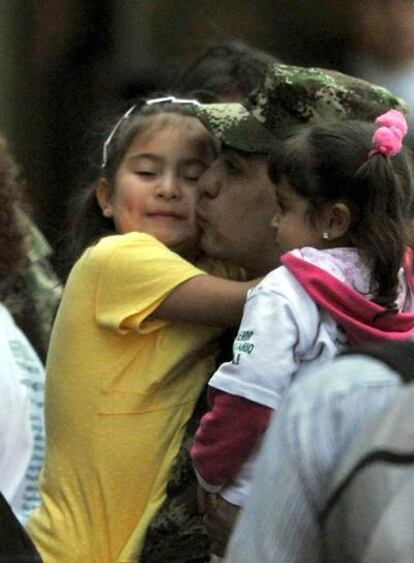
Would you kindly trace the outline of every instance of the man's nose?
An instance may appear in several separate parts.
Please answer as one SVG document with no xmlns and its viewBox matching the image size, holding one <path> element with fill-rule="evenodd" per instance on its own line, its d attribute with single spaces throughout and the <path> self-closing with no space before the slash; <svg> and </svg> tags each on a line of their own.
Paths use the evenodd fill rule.
<svg viewBox="0 0 414 563">
<path fill-rule="evenodd" d="M 204 172 L 199 179 L 198 183 L 200 189 L 200 193 L 202 197 L 213 198 L 217 197 L 220 190 L 220 182 L 217 174 L 214 168 L 214 164 Z"/>
</svg>

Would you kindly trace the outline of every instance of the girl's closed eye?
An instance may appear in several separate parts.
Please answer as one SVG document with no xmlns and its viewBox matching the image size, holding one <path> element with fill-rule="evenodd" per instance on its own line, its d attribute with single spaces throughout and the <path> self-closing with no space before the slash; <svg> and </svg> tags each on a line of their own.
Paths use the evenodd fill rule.
<svg viewBox="0 0 414 563">
<path fill-rule="evenodd" d="M 136 171 L 135 169 L 135 174 L 141 177 L 146 178 L 152 178 L 156 176 L 157 174 L 157 172 L 153 170 L 145 169 L 137 169 Z"/>
<path fill-rule="evenodd" d="M 157 176 L 161 172 L 161 167 L 160 163 L 154 157 L 146 155 L 133 155 L 130 160 L 130 171 L 134 174 L 140 178 L 144 180 L 150 180 Z"/>
<path fill-rule="evenodd" d="M 204 173 L 207 168 L 206 164 L 200 163 L 191 163 L 193 164 L 186 165 L 183 170 L 183 178 L 188 181 L 193 182 L 198 182 L 200 176 Z"/>
</svg>

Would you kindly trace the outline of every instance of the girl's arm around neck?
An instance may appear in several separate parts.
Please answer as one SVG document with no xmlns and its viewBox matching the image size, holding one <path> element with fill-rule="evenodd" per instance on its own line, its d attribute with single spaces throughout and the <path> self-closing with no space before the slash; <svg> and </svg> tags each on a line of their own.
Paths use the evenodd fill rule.
<svg viewBox="0 0 414 563">
<path fill-rule="evenodd" d="M 150 317 L 166 319 L 177 322 L 185 322 L 210 326 L 225 327 L 237 326 L 240 322 L 246 297 L 247 291 L 258 283 L 259 279 L 251 280 L 247 282 L 236 282 L 209 275 L 200 275 L 186 281 L 173 290 L 170 294 L 153 313 Z"/>
</svg>

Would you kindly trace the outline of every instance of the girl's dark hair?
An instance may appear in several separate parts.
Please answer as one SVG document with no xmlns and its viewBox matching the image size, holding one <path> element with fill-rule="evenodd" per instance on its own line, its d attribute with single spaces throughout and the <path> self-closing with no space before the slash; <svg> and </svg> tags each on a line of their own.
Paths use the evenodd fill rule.
<svg viewBox="0 0 414 563">
<path fill-rule="evenodd" d="M 23 218 L 22 212 L 28 210 L 23 198 L 24 190 L 24 184 L 20 177 L 19 170 L 8 150 L 7 145 L 4 139 L 0 139 L 0 279 L 2 280 L 0 293 L 6 292 L 7 280 L 11 280 L 21 274 L 26 264 L 25 238 L 27 234 L 26 224 Z"/>
<path fill-rule="evenodd" d="M 309 220 L 313 222 L 325 204 L 339 201 L 347 204 L 351 212 L 351 222 L 348 234 L 351 244 L 360 250 L 363 258 L 372 270 L 371 290 L 374 302 L 394 312 L 398 289 L 398 272 L 402 265 L 405 247 L 411 242 L 411 225 L 414 216 L 413 205 L 413 155 L 406 146 L 394 158 L 380 154 L 369 157 L 375 126 L 357 121 L 342 121 L 323 126 L 304 127 L 285 140 L 269 160 L 269 174 L 273 183 L 278 184 L 285 177 L 299 195 L 307 199 L 310 203 Z"/>
<path fill-rule="evenodd" d="M 252 47 L 240 40 L 229 40 L 209 48 L 182 70 L 173 85 L 173 90 L 185 94 L 194 93 L 200 101 L 207 103 L 221 101 L 225 98 L 236 98 L 241 100 L 247 97 L 262 81 L 268 64 L 278 62 L 276 58 L 268 53 Z"/>
<path fill-rule="evenodd" d="M 107 158 L 105 166 L 101 167 L 94 180 L 86 185 L 80 192 L 73 197 L 70 203 L 70 223 L 68 227 L 68 240 L 66 264 L 64 268 L 64 276 L 68 274 L 72 265 L 87 247 L 95 243 L 103 236 L 115 234 L 115 228 L 112 219 L 103 217 L 101 209 L 96 198 L 96 189 L 99 179 L 105 178 L 112 182 L 120 164 L 130 144 L 137 134 L 141 134 L 150 129 L 162 129 L 165 125 L 173 123 L 174 117 L 181 116 L 194 117 L 194 111 L 190 105 L 169 103 L 145 105 L 141 101 L 128 118 L 119 120 L 119 115 L 107 132 L 107 137 L 119 121 L 119 125 L 107 149 Z M 212 138 L 211 142 L 213 147 L 214 143 Z"/>
</svg>

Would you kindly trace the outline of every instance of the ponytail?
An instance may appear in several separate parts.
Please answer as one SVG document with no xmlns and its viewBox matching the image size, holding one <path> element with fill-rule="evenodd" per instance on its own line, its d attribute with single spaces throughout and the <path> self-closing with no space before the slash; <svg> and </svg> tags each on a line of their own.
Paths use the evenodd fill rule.
<svg viewBox="0 0 414 563">
<path fill-rule="evenodd" d="M 404 180 L 396 171 L 394 165 L 394 158 L 377 153 L 368 158 L 358 169 L 355 175 L 355 185 L 366 193 L 366 204 L 357 215 L 350 230 L 350 237 L 354 246 L 360 249 L 372 271 L 371 291 L 375 296 L 373 301 L 391 311 L 395 311 L 395 305 L 398 293 L 398 273 L 402 265 L 405 248 L 410 241 L 410 219 L 407 215 L 407 206 L 411 209 L 411 203 L 404 188 Z M 407 163 L 407 172 L 411 168 Z M 405 158 L 400 154 L 400 160 Z"/>
</svg>

